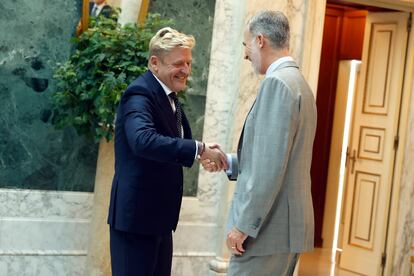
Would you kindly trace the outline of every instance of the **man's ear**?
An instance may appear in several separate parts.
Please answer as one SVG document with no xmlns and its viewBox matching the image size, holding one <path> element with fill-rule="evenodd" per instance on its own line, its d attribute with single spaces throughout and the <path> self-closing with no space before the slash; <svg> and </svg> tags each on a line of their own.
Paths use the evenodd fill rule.
<svg viewBox="0 0 414 276">
<path fill-rule="evenodd" d="M 157 56 L 153 55 L 152 55 L 149 60 L 149 63 L 154 72 L 158 72 L 158 65 L 159 61 Z"/>
<path fill-rule="evenodd" d="M 257 39 L 259 48 L 263 48 L 265 42 L 264 40 L 264 36 L 261 34 L 259 34 L 256 39 Z"/>
</svg>

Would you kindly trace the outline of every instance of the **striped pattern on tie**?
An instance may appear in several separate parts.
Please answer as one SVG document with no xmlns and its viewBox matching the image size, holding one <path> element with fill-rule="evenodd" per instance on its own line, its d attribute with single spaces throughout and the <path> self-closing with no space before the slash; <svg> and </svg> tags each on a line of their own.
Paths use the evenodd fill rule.
<svg viewBox="0 0 414 276">
<path fill-rule="evenodd" d="M 175 92 L 173 92 L 168 95 L 174 102 L 176 110 L 175 113 L 176 120 L 177 124 L 177 128 L 179 136 L 180 137 L 182 138 L 183 137 L 182 128 L 182 108 L 177 96 Z"/>
</svg>

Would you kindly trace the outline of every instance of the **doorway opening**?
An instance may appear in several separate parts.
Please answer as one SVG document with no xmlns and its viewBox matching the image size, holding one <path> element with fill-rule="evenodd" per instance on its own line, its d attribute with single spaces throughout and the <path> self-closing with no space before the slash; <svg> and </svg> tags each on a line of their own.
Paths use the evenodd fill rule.
<svg viewBox="0 0 414 276">
<path fill-rule="evenodd" d="M 389 207 L 390 196 L 381 198 L 378 186 L 392 179 L 387 175 L 379 175 L 365 171 L 361 165 L 366 158 L 374 160 L 370 166 L 376 166 L 391 149 L 384 147 L 384 140 L 389 142 L 389 134 L 380 127 L 363 123 L 352 129 L 353 120 L 371 120 L 364 117 L 353 116 L 363 109 L 363 114 L 383 112 L 371 107 L 385 104 L 388 109 L 387 95 L 381 100 L 380 94 L 371 93 L 368 102 L 371 106 L 363 106 L 355 110 L 356 101 L 354 93 L 366 93 L 361 90 L 381 88 L 378 79 L 381 75 L 390 76 L 388 70 L 372 70 L 373 67 L 382 68 L 390 64 L 381 64 L 381 60 L 390 62 L 390 59 L 377 59 L 380 63 L 374 64 L 369 71 L 366 64 L 362 64 L 364 48 L 364 42 L 375 39 L 375 45 L 386 45 L 387 38 L 381 35 L 395 29 L 381 30 L 378 36 L 373 36 L 374 29 L 367 40 L 366 28 L 367 18 L 372 14 L 387 13 L 395 16 L 396 10 L 368 6 L 342 1 L 327 1 L 317 95 L 318 123 L 314 146 L 314 156 L 312 164 L 312 190 L 315 213 L 315 246 L 333 249 L 333 261 L 339 262 L 337 253 L 342 251 L 344 233 L 349 242 L 350 231 L 363 240 L 372 240 L 373 219 L 380 203 Z M 348 205 L 352 205 L 350 212 L 359 216 L 359 225 L 355 226 L 355 215 L 348 224 L 353 224 L 350 228 L 345 228 L 345 207 L 347 186 L 347 173 L 351 166 L 353 171 L 352 182 L 354 186 L 351 197 L 355 196 Z M 400 102 L 401 95 L 393 96 L 398 98 L 393 104 L 396 109 L 390 121 L 394 126 L 398 126 Z M 384 89 L 394 93 L 401 88 L 396 83 L 391 90 L 387 79 L 384 84 Z M 396 148 L 393 153 L 389 153 L 386 166 L 393 167 Z M 365 242 L 355 241 L 356 245 L 369 248 L 373 241 Z M 395 55 L 394 49 L 370 47 L 385 52 Z M 356 208 L 367 196 L 368 207 Z M 351 149 L 352 135 L 358 138 Z M 360 80 L 359 69 L 363 68 L 363 80 Z M 405 63 L 405 50 L 400 62 Z M 369 222 L 363 226 L 364 219 Z M 364 63 L 373 63 L 372 59 Z M 383 219 L 388 223 L 387 215 Z"/>
</svg>

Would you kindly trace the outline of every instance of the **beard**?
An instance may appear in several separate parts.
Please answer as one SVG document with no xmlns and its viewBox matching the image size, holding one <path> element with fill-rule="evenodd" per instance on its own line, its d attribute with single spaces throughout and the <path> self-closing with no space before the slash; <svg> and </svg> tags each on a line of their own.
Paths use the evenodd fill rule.
<svg viewBox="0 0 414 276">
<path fill-rule="evenodd" d="M 256 74 L 260 74 L 261 72 L 261 58 L 259 50 L 257 45 L 255 45 L 252 47 L 251 56 L 251 60 L 253 69 Z"/>
</svg>

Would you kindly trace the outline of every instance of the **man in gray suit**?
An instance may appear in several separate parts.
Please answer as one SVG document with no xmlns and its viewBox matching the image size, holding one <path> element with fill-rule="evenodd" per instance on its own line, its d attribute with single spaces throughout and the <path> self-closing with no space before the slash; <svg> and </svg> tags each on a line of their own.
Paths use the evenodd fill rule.
<svg viewBox="0 0 414 276">
<path fill-rule="evenodd" d="M 249 60 L 257 73 L 265 74 L 256 99 L 246 119 L 239 142 L 237 155 L 229 155 L 231 170 L 227 172 L 231 180 L 238 179 L 229 214 L 227 244 L 233 255 L 230 262 L 228 275 L 246 276 L 279 275 L 292 275 L 300 253 L 312 250 L 314 241 L 314 222 L 311 189 L 310 170 L 316 123 L 316 108 L 313 93 L 289 53 L 289 40 L 290 34 L 288 20 L 282 12 L 264 11 L 254 16 L 247 25 L 244 37 L 245 58 Z M 215 164 L 207 160 L 202 163 L 207 170 L 215 171 Z"/>
</svg>

